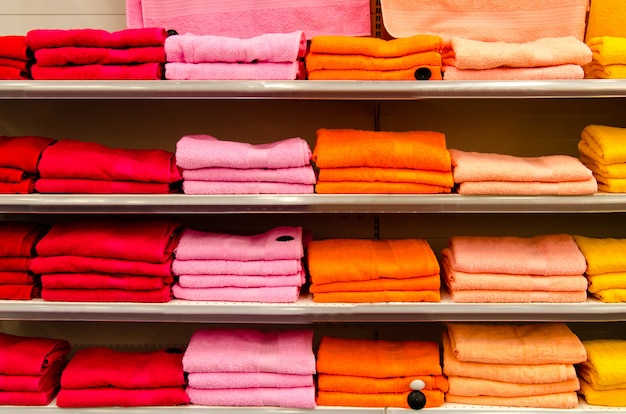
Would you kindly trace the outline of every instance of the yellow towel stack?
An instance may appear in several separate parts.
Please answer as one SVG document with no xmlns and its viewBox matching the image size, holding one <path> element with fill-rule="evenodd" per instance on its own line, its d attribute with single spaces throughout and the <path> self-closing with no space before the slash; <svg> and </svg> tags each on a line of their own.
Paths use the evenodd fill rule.
<svg viewBox="0 0 626 414">
<path fill-rule="evenodd" d="M 585 78 L 618 79 L 626 79 L 626 37 L 601 36 L 592 38 L 586 42 L 592 52 L 592 61 L 583 67 L 585 74 Z"/>
<path fill-rule="evenodd" d="M 587 125 L 582 132 L 582 137 L 578 144 L 578 148 L 581 160 L 592 172 L 597 181 L 599 191 L 618 193 L 622 193 L 626 192 L 626 128 L 598 125 Z"/>
<path fill-rule="evenodd" d="M 592 238 L 580 236 L 574 236 L 575 240 L 586 259 L 587 265 L 586 276 L 588 280 L 588 291 L 590 295 L 604 302 L 609 302 L 613 303 L 626 301 L 626 239 L 600 238 Z"/>
<path fill-rule="evenodd" d="M 590 340 L 583 342 L 587 352 L 587 360 L 579 365 L 577 369 L 581 385 L 580 393 L 589 404 L 607 406 L 626 406 L 626 340 L 610 339 L 602 339 L 598 340 Z"/>
</svg>

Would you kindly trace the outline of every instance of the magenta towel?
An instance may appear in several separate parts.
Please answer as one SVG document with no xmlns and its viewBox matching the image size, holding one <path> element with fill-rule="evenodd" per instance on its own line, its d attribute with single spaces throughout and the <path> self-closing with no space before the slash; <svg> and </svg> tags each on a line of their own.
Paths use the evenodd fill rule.
<svg viewBox="0 0 626 414">
<path fill-rule="evenodd" d="M 103 65 L 99 64 L 71 66 L 42 66 L 38 64 L 34 64 L 31 68 L 31 72 L 33 80 L 159 80 L 163 79 L 163 72 L 164 68 L 162 63 L 153 62 L 151 63 L 141 63 L 130 65 Z"/>
<path fill-rule="evenodd" d="M 56 389 L 59 387 L 62 370 L 66 365 L 67 361 L 63 358 L 58 360 L 53 364 L 49 366 L 47 370 L 43 374 L 37 375 L 6 375 L 0 374 L 0 391 L 6 391 L 39 392 L 44 392 L 51 389 Z"/>
<path fill-rule="evenodd" d="M 234 302 L 273 303 L 296 303 L 299 297 L 300 291 L 300 286 L 261 287 L 242 288 L 236 287 L 208 288 L 184 288 L 177 283 L 172 286 L 172 291 L 175 298 L 192 301 L 211 301 Z"/>
<path fill-rule="evenodd" d="M 531 291 L 487 290 L 449 290 L 451 300 L 456 303 L 577 303 L 586 302 L 587 298 L 586 291 L 571 292 L 571 291 L 562 292 L 552 291 Z"/>
<path fill-rule="evenodd" d="M 60 194 L 64 193 L 71 194 L 169 194 L 179 192 L 179 186 L 171 183 L 158 183 L 131 181 L 113 181 L 86 179 L 58 178 L 40 178 L 36 180 L 34 187 L 36 191 L 43 194 Z"/>
<path fill-rule="evenodd" d="M 170 285 L 161 289 L 140 291 L 136 291 L 112 289 L 49 289 L 43 288 L 41 292 L 41 296 L 44 300 L 49 301 L 78 302 L 127 302 L 150 303 L 162 303 L 171 301 L 172 298 Z"/>
<path fill-rule="evenodd" d="M 267 182 L 297 184 L 316 184 L 316 178 L 315 173 L 311 165 L 301 167 L 270 169 L 253 168 L 247 169 L 225 168 L 214 167 L 193 169 L 183 169 L 182 174 L 183 178 L 188 181 L 234 182 Z"/>
<path fill-rule="evenodd" d="M 289 33 L 267 33 L 249 38 L 235 38 L 223 36 L 186 34 L 168 37 L 165 41 L 165 51 L 168 62 L 198 63 L 221 62 L 235 63 L 240 62 L 293 62 L 305 56 L 307 44 L 304 32 L 300 30 Z"/>
<path fill-rule="evenodd" d="M 63 408 L 113 407 L 169 406 L 187 405 L 189 401 L 188 397 L 183 387 L 167 387 L 151 389 L 124 389 L 112 387 L 103 387 L 101 388 L 71 389 L 61 389 L 57 397 L 56 403 L 58 407 Z"/>
<path fill-rule="evenodd" d="M 315 386 L 307 387 L 281 388 L 255 388 L 233 389 L 210 390 L 187 387 L 186 391 L 192 404 L 212 406 L 247 406 L 258 407 L 269 406 L 295 408 L 312 409 L 316 407 L 315 396 Z"/>
<path fill-rule="evenodd" d="M 176 145 L 176 161 L 178 166 L 184 169 L 193 169 L 211 167 L 236 168 L 244 169 L 265 168 L 274 169 L 298 167 L 309 165 L 311 158 L 311 150 L 309 144 L 303 139 L 298 137 L 285 139 L 265 144 L 258 144 L 221 140 L 208 135 L 188 135 L 181 138 Z"/>
<path fill-rule="evenodd" d="M 569 64 L 553 66 L 524 68 L 509 68 L 505 67 L 480 70 L 467 70 L 459 69 L 453 66 L 444 66 L 443 80 L 541 80 L 572 80 L 584 78 L 584 72 L 582 67 L 578 65 Z"/>
<path fill-rule="evenodd" d="M 49 48 L 40 49 L 35 52 L 35 57 L 36 63 L 40 66 L 58 66 L 81 65 L 124 65 L 138 63 L 158 62 L 165 63 L 165 52 L 163 47 L 155 46 L 150 47 L 136 47 L 124 49 L 101 48 L 89 47 L 71 47 Z"/>
<path fill-rule="evenodd" d="M 33 51 L 45 48 L 74 47 L 83 47 L 116 48 L 124 49 L 132 47 L 153 46 L 163 46 L 168 32 L 161 26 L 155 26 L 152 28 L 126 29 L 119 31 L 113 32 L 97 29 L 72 29 L 68 30 L 56 29 L 38 29 L 29 31 L 26 35 L 26 44 Z"/>
<path fill-rule="evenodd" d="M 284 260 L 262 261 L 247 261 L 207 260 L 174 260 L 172 264 L 172 270 L 175 275 L 215 275 L 272 276 L 285 276 L 299 274 L 303 269 L 301 260 Z"/>
<path fill-rule="evenodd" d="M 266 372 L 303 375 L 312 375 L 317 371 L 312 347 L 313 329 L 296 329 L 280 331 L 264 331 L 256 329 L 240 328 L 231 329 L 201 329 L 194 332 L 183 357 L 183 368 L 185 372 L 191 373 L 228 372 L 251 373 Z"/>
<path fill-rule="evenodd" d="M 64 360 L 70 351 L 71 347 L 68 341 L 59 339 L 36 337 L 26 337 L 0 333 L 0 373 L 8 375 L 42 375 L 55 366 L 60 361 Z"/>
<path fill-rule="evenodd" d="M 308 39 L 320 35 L 371 36 L 370 5 L 369 0 L 303 0 L 296 2 L 288 0 L 273 0 L 262 2 L 254 0 L 240 0 L 225 2 L 198 0 L 185 0 L 172 4 L 170 0 L 126 0 L 127 26 L 132 28 L 141 27 L 164 27 L 175 30 L 179 33 L 193 33 L 197 35 L 216 35 L 240 38 L 248 38 L 268 33 L 287 33 L 300 30 L 304 31 Z"/>
<path fill-rule="evenodd" d="M 453 236 L 449 241 L 450 253 L 449 257 L 451 269 L 469 273 L 499 273 L 525 275 L 582 275 L 586 269 L 586 261 L 584 256 L 571 235 L 561 234 L 555 234 L 526 238 L 518 237 L 464 236 Z"/>
<path fill-rule="evenodd" d="M 481 181 L 477 182 L 463 182 L 458 186 L 457 191 L 460 194 L 473 195 L 522 195 L 526 196 L 535 195 L 549 195 L 578 196 L 594 194 L 598 191 L 598 185 L 596 179 L 593 177 L 583 181 L 560 182 L 554 183 L 530 182 Z"/>
<path fill-rule="evenodd" d="M 165 64 L 165 79 L 170 80 L 301 80 L 306 78 L 306 74 L 302 62 L 295 61 L 293 62 L 281 62 L 277 63 L 269 62 L 247 63 L 183 63 L 177 62 Z"/>
<path fill-rule="evenodd" d="M 132 275 L 126 275 L 113 273 L 109 274 L 103 273 L 60 273 L 56 274 L 45 274 L 41 275 L 41 284 L 43 288 L 54 289 L 110 289 L 133 290 L 150 290 L 161 289 L 166 285 L 171 285 L 173 282 L 173 276 L 168 278 Z"/>
<path fill-rule="evenodd" d="M 191 229 L 185 229 L 182 233 L 178 246 L 173 250 L 177 260 L 208 260 L 212 259 L 236 261 L 245 261 L 264 260 L 269 261 L 278 260 L 301 259 L 304 255 L 302 233 L 302 228 L 294 226 L 279 226 L 271 229 L 263 233 L 254 235 L 240 235 L 199 231 Z"/>
<path fill-rule="evenodd" d="M 559 155 L 532 157 L 522 157 L 503 154 L 471 152 L 454 149 L 449 149 L 453 170 L 454 183 L 485 181 L 532 182 L 548 182 L 552 183 L 574 181 L 587 181 L 593 176 L 591 171 L 577 158 L 571 156 Z"/>
<path fill-rule="evenodd" d="M 285 388 L 310 387 L 314 385 L 313 379 L 312 375 L 283 374 L 279 373 L 263 372 L 254 373 L 250 372 L 241 373 L 235 372 L 226 372 L 224 373 L 214 372 L 208 373 L 192 373 L 188 375 L 188 383 L 189 387 L 197 389 L 213 389 L 217 390 L 228 389 L 261 388 Z"/>
<path fill-rule="evenodd" d="M 33 258 L 30 266 L 35 274 L 62 273 L 77 273 L 92 272 L 101 273 L 141 275 L 167 277 L 172 274 L 171 270 L 173 258 L 171 257 L 160 263 L 152 263 L 137 261 L 118 259 L 64 255 L 46 257 L 38 256 Z"/>
<path fill-rule="evenodd" d="M 0 391 L 0 405 L 32 406 L 44 406 L 50 404 L 57 392 L 59 387 L 52 387 L 42 391 L 35 392 L 23 391 Z"/>
<path fill-rule="evenodd" d="M 178 282 L 181 288 L 209 288 L 232 287 L 244 288 L 263 287 L 300 286 L 305 283 L 305 275 L 303 271 L 302 273 L 298 274 L 282 276 L 264 276 L 220 275 L 179 275 Z"/>
<path fill-rule="evenodd" d="M 280 183 L 260 182 L 256 183 L 250 182 L 220 182 L 198 181 L 192 181 L 184 180 L 182 188 L 185 194 L 203 195 L 210 194 L 313 194 L 315 190 L 314 184 L 300 184 Z"/>
</svg>

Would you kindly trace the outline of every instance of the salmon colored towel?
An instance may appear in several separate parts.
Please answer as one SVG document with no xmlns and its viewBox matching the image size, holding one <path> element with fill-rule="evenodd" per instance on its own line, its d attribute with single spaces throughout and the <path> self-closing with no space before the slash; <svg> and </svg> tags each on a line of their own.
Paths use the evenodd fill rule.
<svg viewBox="0 0 626 414">
<path fill-rule="evenodd" d="M 589 79 L 626 79 L 626 64 L 616 64 L 603 66 L 592 62 L 593 63 L 584 66 L 585 77 Z"/>
<path fill-rule="evenodd" d="M 459 69 L 453 66 L 444 66 L 443 80 L 576 80 L 583 79 L 585 75 L 583 68 L 579 65 L 568 64 L 562 65 L 542 67 L 518 68 L 501 67 L 497 68 L 480 70 L 466 69 Z"/>
<path fill-rule="evenodd" d="M 574 239 L 583 254 L 587 264 L 586 275 L 597 275 L 601 274 L 626 271 L 626 239 L 616 238 L 594 238 L 577 235 L 573 235 Z"/>
<path fill-rule="evenodd" d="M 391 393 L 403 393 L 411 389 L 410 384 L 412 381 L 419 380 L 423 381 L 425 385 L 424 390 L 439 390 L 444 392 L 448 392 L 448 381 L 446 377 L 442 375 L 422 375 L 403 377 L 377 378 L 356 376 L 329 374 L 318 374 L 317 379 L 318 390 L 323 391 L 332 391 L 348 393 L 361 393 L 365 390 L 372 394 Z"/>
<path fill-rule="evenodd" d="M 410 408 L 407 401 L 410 391 L 399 393 L 365 393 L 366 389 L 359 393 L 355 393 L 328 391 L 318 390 L 316 401 L 319 406 L 348 407 L 381 407 Z M 444 401 L 444 393 L 439 390 L 428 390 L 424 389 L 420 391 L 426 396 L 426 403 L 425 408 L 432 408 L 442 406 Z"/>
<path fill-rule="evenodd" d="M 447 172 L 451 170 L 450 155 L 446 147 L 446 139 L 443 133 L 432 131 L 412 131 L 404 132 L 370 131 L 350 129 L 322 129 L 316 131 L 316 141 L 312 157 L 318 168 L 365 167 L 404 168 Z"/>
<path fill-rule="evenodd" d="M 45 148 L 55 142 L 55 139 L 36 136 L 0 136 L 0 166 L 19 169 L 31 174 L 36 174 L 40 157 Z"/>
<path fill-rule="evenodd" d="M 31 68 L 32 78 L 36 80 L 162 80 L 164 75 L 164 63 L 154 62 L 129 65 L 108 65 L 98 64 L 69 66 L 42 66 L 35 63 Z"/>
<path fill-rule="evenodd" d="M 591 2 L 587 24 L 587 28 L 585 38 L 587 41 L 593 38 L 603 36 L 626 37 L 626 29 L 623 24 L 623 4 L 622 0 L 595 0 Z"/>
<path fill-rule="evenodd" d="M 307 71 L 312 72 L 319 70 L 352 70 L 389 71 L 409 69 L 422 66 L 442 66 L 441 55 L 438 51 L 427 51 L 396 57 L 377 57 L 358 55 L 344 55 L 309 52 L 306 57 L 306 65 Z"/>
<path fill-rule="evenodd" d="M 393 302 L 441 302 L 440 290 L 432 290 L 410 291 L 402 290 L 400 291 L 383 291 L 361 292 L 337 292 L 317 293 L 313 295 L 314 302 L 321 303 L 370 303 Z"/>
<path fill-rule="evenodd" d="M 308 290 L 312 293 L 345 292 L 365 292 L 388 291 L 409 291 L 432 290 L 439 290 L 440 286 L 440 277 L 438 273 L 437 275 L 425 276 L 415 278 L 403 279 L 391 279 L 381 278 L 372 280 L 360 281 L 354 281 L 336 282 L 321 284 L 312 284 Z"/>
<path fill-rule="evenodd" d="M 48 229 L 48 226 L 42 223 L 30 222 L 6 221 L 0 223 L 0 257 L 7 257 L 11 256 L 20 257 L 29 257 L 35 255 L 34 247 L 36 243 L 45 233 Z"/>
<path fill-rule="evenodd" d="M 517 397 L 565 393 L 579 390 L 580 387 L 579 380 L 576 378 L 557 383 L 527 384 L 512 383 L 465 377 L 449 376 L 449 393 L 458 396 L 485 396 L 508 397 Z"/>
<path fill-rule="evenodd" d="M 449 239 L 449 247 L 452 254 L 447 256 L 450 261 L 451 268 L 455 270 L 470 273 L 499 273 L 525 275 L 582 275 L 587 268 L 585 257 L 574 240 L 573 236 L 565 234 L 553 234 L 526 238 L 522 237 L 480 236 L 454 236 Z"/>
<path fill-rule="evenodd" d="M 382 278 L 405 279 L 438 274 L 440 270 L 438 261 L 432 249 L 426 240 L 418 239 L 378 240 L 358 239 L 329 239 L 325 240 L 314 240 L 309 243 L 308 250 L 308 267 L 313 285 L 335 282 L 345 282 L 370 280 Z"/>
<path fill-rule="evenodd" d="M 472 195 L 505 195 L 528 196 L 546 195 L 569 196 L 579 196 L 595 194 L 600 187 L 594 176 L 584 181 L 561 182 L 555 183 L 525 182 L 484 181 L 480 182 L 464 182 L 459 185 L 457 191 L 459 194 Z"/>
<path fill-rule="evenodd" d="M 361 339 L 335 338 L 323 335 L 317 353 L 317 373 L 322 374 L 344 375 L 374 378 L 384 378 L 426 375 L 441 375 L 441 371 L 439 346 L 436 342 L 424 341 L 396 341 Z"/>
<path fill-rule="evenodd" d="M 115 407 L 176 406 L 189 404 L 189 398 L 186 393 L 184 387 L 165 387 L 150 389 L 127 389 L 111 387 L 102 387 L 98 388 L 72 389 L 61 389 L 57 397 L 56 405 L 61 408 Z"/>
<path fill-rule="evenodd" d="M 583 41 L 587 5 L 587 0 L 543 1 L 539 0 L 504 2 L 493 0 L 476 1 L 472 0 L 425 0 L 421 1 L 407 0 L 380 0 L 384 26 L 390 35 L 398 39 L 419 34 L 432 34 L 442 36 L 446 41 L 453 36 L 484 41 L 529 42 L 542 38 L 572 36 Z"/>
<path fill-rule="evenodd" d="M 587 354 L 587 360 L 578 365 L 578 373 L 580 377 L 592 386 L 596 390 L 600 390 L 621 389 L 626 392 L 626 360 L 623 355 L 626 355 L 626 340 L 618 339 L 597 339 L 583 341 Z"/>
<path fill-rule="evenodd" d="M 311 39 L 310 52 L 318 54 L 355 55 L 359 55 L 383 58 L 400 57 L 422 52 L 435 51 L 441 51 L 444 47 L 444 41 L 438 36 L 418 34 L 407 38 L 387 40 L 373 37 L 337 36 L 316 36 Z"/>
<path fill-rule="evenodd" d="M 588 292 L 594 294 L 602 291 L 608 289 L 626 289 L 626 270 L 622 272 L 615 272 L 605 273 L 594 275 L 586 275 L 586 279 L 588 280 Z"/>
<path fill-rule="evenodd" d="M 605 289 L 594 293 L 591 295 L 603 302 L 610 303 L 617 303 L 626 302 L 626 289 L 614 288 L 609 289 Z"/>
<path fill-rule="evenodd" d="M 343 168 L 323 168 L 319 170 L 318 182 L 341 182 L 345 185 L 349 182 L 370 182 L 393 183 L 405 183 L 424 184 L 442 187 L 454 187 L 452 172 L 448 171 L 434 171 L 413 169 L 393 168 L 371 167 L 345 167 Z"/>
<path fill-rule="evenodd" d="M 41 296 L 45 301 L 80 302 L 126 302 L 149 303 L 163 303 L 171 301 L 172 297 L 171 290 L 171 286 L 168 285 L 160 289 L 137 291 L 133 290 L 111 289 L 42 289 Z"/>
<path fill-rule="evenodd" d="M 458 290 L 449 289 L 450 296 L 453 302 L 458 303 L 579 303 L 586 302 L 587 298 L 587 294 L 585 290 L 577 291 L 518 291 L 510 290 Z"/>
<path fill-rule="evenodd" d="M 43 375 L 51 368 L 64 359 L 69 354 L 71 347 L 68 341 L 60 339 L 37 337 L 28 337 L 12 335 L 4 333 L 0 333 L 0 373 L 7 375 Z"/>
<path fill-rule="evenodd" d="M 626 162 L 626 128 L 592 124 L 585 127 L 581 133 L 581 141 L 579 141 L 579 151 L 583 141 L 589 148 L 583 151 L 586 155 L 603 164 L 614 164 Z"/>
<path fill-rule="evenodd" d="M 443 371 L 446 376 L 456 376 L 478 378 L 500 382 L 526 384 L 541 384 L 563 382 L 577 378 L 577 374 L 573 364 L 520 364 L 486 363 L 459 361 L 452 351 L 448 333 L 444 331 L 442 335 L 443 353 Z"/>
<path fill-rule="evenodd" d="M 37 29 L 29 31 L 26 35 L 26 43 L 29 48 L 34 51 L 45 48 L 72 47 L 90 47 L 126 49 L 132 47 L 157 46 L 163 46 L 167 35 L 166 29 L 157 27 L 152 28 L 132 29 L 126 29 L 114 32 L 110 32 L 98 29 L 71 29 L 67 30 L 53 29 Z"/>
<path fill-rule="evenodd" d="M 581 341 L 570 329 L 565 323 L 541 323 L 514 325 L 510 324 L 483 324 L 449 323 L 447 327 L 452 351 L 460 361 L 478 362 L 498 364 L 550 364 L 554 363 L 573 364 L 585 361 L 587 357 L 585 348 Z"/>
<path fill-rule="evenodd" d="M 592 59 L 594 63 L 602 66 L 615 65 L 622 65 L 626 64 L 626 37 L 599 36 L 601 37 L 590 38 L 586 43 L 592 52 Z"/>
<path fill-rule="evenodd" d="M 363 80 L 411 81 L 442 80 L 441 66 L 434 66 L 420 65 L 408 69 L 379 71 L 371 70 L 319 70 L 308 72 L 307 76 L 309 80 Z"/>
<path fill-rule="evenodd" d="M 318 182 L 315 186 L 315 192 L 321 194 L 414 194 L 432 194 L 451 193 L 452 187 L 443 187 L 434 185 L 415 183 L 379 182 L 358 182 L 354 181 L 338 182 Z"/>
<path fill-rule="evenodd" d="M 447 393 L 445 397 L 445 401 L 451 403 L 491 406 L 521 407 L 540 408 L 574 409 L 578 407 L 578 397 L 576 392 L 569 392 L 565 393 L 560 393 L 518 397 L 477 396 L 471 397 L 463 396 L 459 396 Z"/>
<path fill-rule="evenodd" d="M 96 65 L 94 64 L 109 65 L 125 65 L 141 63 L 156 62 L 165 63 L 166 59 L 163 46 L 153 46 L 151 47 L 136 47 L 124 49 L 99 48 L 81 47 L 70 47 L 50 48 L 40 49 L 35 52 L 35 58 L 37 65 L 42 66 Z"/>
<path fill-rule="evenodd" d="M 88 272 L 119 274 L 144 275 L 150 276 L 169 277 L 172 273 L 171 269 L 172 267 L 173 258 L 171 257 L 164 261 L 159 263 L 151 263 L 131 260 L 65 255 L 47 257 L 39 256 L 34 257 L 30 266 L 35 274 L 60 273 L 79 273 Z"/>
<path fill-rule="evenodd" d="M 581 386 L 579 394 L 583 396 L 588 404 L 602 406 L 622 407 L 626 406 L 626 389 L 621 388 L 606 390 L 597 390 L 590 384 L 583 379 L 580 380 Z"/>
</svg>

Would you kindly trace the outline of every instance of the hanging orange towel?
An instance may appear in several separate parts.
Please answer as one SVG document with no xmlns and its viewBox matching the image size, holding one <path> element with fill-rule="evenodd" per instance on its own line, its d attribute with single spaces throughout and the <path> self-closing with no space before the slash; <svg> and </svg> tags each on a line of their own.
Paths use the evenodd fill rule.
<svg viewBox="0 0 626 414">
<path fill-rule="evenodd" d="M 416 35 L 410 37 L 388 40 L 378 38 L 368 37 L 336 36 L 314 36 L 311 40 L 310 51 L 314 53 L 321 53 L 345 55 L 354 55 L 354 54 L 378 57 L 397 57 L 427 51 L 438 51 L 444 48 L 443 40 L 439 36 L 427 35 Z"/>
<path fill-rule="evenodd" d="M 442 171 L 446 172 L 451 171 L 451 158 L 446 146 L 445 134 L 439 132 L 431 131 L 410 131 L 406 132 L 372 131 L 349 129 L 322 129 L 316 131 L 316 141 L 312 157 L 318 168 L 367 167 L 405 168 L 423 170 Z"/>
<path fill-rule="evenodd" d="M 350 70 L 346 69 L 340 70 L 317 70 L 308 72 L 307 76 L 309 80 L 387 80 L 410 81 L 443 80 L 441 66 L 418 65 L 408 69 L 394 70 Z"/>
<path fill-rule="evenodd" d="M 458 396 L 448 393 L 445 397 L 445 402 L 464 404 L 492 406 L 526 407 L 537 408 L 558 408 L 569 409 L 578 407 L 578 398 L 576 392 L 563 393 L 518 397 L 475 396 L 471 397 L 465 396 Z"/>
<path fill-rule="evenodd" d="M 440 275 L 434 275 L 405 279 L 392 279 L 384 278 L 362 281 L 331 282 L 331 283 L 319 284 L 313 283 L 308 290 L 313 293 L 338 292 L 365 292 L 388 291 L 409 291 L 436 290 L 440 290 Z"/>
<path fill-rule="evenodd" d="M 580 386 L 578 378 L 570 379 L 565 381 L 554 383 L 532 384 L 525 384 L 502 382 L 466 377 L 449 376 L 449 393 L 459 396 L 486 396 L 509 397 L 516 397 L 540 395 L 552 394 L 576 391 L 579 390 Z"/>
<path fill-rule="evenodd" d="M 400 393 L 393 394 L 393 393 L 372 394 L 360 393 L 349 393 L 326 391 L 318 391 L 316 401 L 319 406 L 378 407 L 410 408 L 407 401 L 407 398 L 410 392 Z M 442 406 L 444 401 L 444 395 L 442 391 L 436 390 L 425 390 L 420 390 L 426 396 L 426 403 L 425 408 L 432 408 Z"/>
<path fill-rule="evenodd" d="M 449 171 L 438 171 L 411 169 L 395 168 L 359 167 L 346 167 L 344 168 L 324 168 L 319 170 L 318 182 L 373 182 L 396 183 L 412 183 L 425 184 L 443 187 L 454 187 L 453 173 Z"/>
<path fill-rule="evenodd" d="M 423 290 L 421 291 L 390 291 L 368 292 L 337 292 L 317 293 L 313 295 L 314 302 L 321 303 L 369 303 L 392 302 L 441 302 L 440 290 Z"/>
<path fill-rule="evenodd" d="M 324 374 L 318 374 L 318 390 L 351 393 L 362 393 L 365 389 L 369 393 L 373 394 L 386 393 L 402 393 L 410 390 L 410 383 L 416 380 L 420 380 L 424 382 L 426 390 L 438 390 L 448 392 L 448 382 L 446 377 L 442 375 L 426 375 L 403 377 L 377 378 L 355 376 Z"/>
<path fill-rule="evenodd" d="M 442 63 L 441 53 L 434 51 L 427 51 L 396 57 L 379 57 L 365 56 L 358 54 L 350 55 L 346 55 L 319 53 L 310 53 L 306 55 L 306 67 L 309 72 L 320 70 L 355 70 L 378 71 L 387 71 L 409 69 L 422 66 L 435 66 L 440 67 Z"/>
<path fill-rule="evenodd" d="M 351 181 L 343 182 L 318 182 L 315 186 L 315 192 L 319 194 L 432 194 L 451 193 L 452 187 L 442 187 L 433 185 L 413 183 L 377 182 L 355 182 Z"/>
<path fill-rule="evenodd" d="M 309 243 L 308 250 L 308 267 L 311 278 L 313 284 L 322 284 L 336 282 L 360 281 L 378 279 L 382 277 L 396 279 L 406 279 L 439 274 L 440 270 L 438 261 L 430 245 L 426 240 L 420 239 L 376 240 L 362 239 L 343 239 L 314 240 Z"/>
</svg>

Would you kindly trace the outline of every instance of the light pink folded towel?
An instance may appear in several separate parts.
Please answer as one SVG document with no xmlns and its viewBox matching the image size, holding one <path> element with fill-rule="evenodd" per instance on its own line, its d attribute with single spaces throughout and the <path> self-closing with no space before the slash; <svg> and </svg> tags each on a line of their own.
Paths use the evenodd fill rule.
<svg viewBox="0 0 626 414">
<path fill-rule="evenodd" d="M 523 157 L 503 154 L 472 152 L 453 149 L 449 149 L 453 170 L 454 183 L 489 181 L 522 182 L 547 182 L 554 183 L 558 182 L 585 181 L 593 177 L 592 172 L 577 158 L 565 155 L 556 155 L 533 157 Z"/>
<path fill-rule="evenodd" d="M 523 275 L 579 275 L 584 274 L 586 267 L 586 260 L 572 236 L 565 234 L 556 234 L 539 236 L 528 238 L 519 237 L 477 236 L 454 236 L 449 239 L 449 247 L 451 254 L 447 254 L 452 270 L 470 273 L 499 273 Z"/>
<path fill-rule="evenodd" d="M 308 387 L 313 386 L 313 375 L 283 374 L 266 372 L 252 373 L 212 372 L 210 373 L 192 373 L 188 375 L 188 383 L 189 387 L 197 389 L 236 389 L 259 388 L 285 388 Z"/>
<path fill-rule="evenodd" d="M 304 255 L 302 232 L 302 228 L 297 226 L 279 226 L 260 234 L 250 235 L 240 235 L 200 231 L 191 229 L 185 229 L 174 252 L 176 259 L 181 260 L 212 260 L 248 261 L 263 260 L 269 261 L 276 260 L 301 259 Z"/>
<path fill-rule="evenodd" d="M 448 290 L 451 300 L 456 303 L 579 303 L 586 302 L 587 298 L 587 294 L 585 290 L 576 292 L 572 291 L 559 292 L 557 291 L 535 291 L 491 290 Z"/>
<path fill-rule="evenodd" d="M 516 182 L 494 181 L 463 182 L 458 185 L 456 193 L 470 195 L 514 195 L 525 196 L 542 195 L 575 196 L 590 195 L 598 192 L 598 183 L 596 178 L 592 177 L 584 181 L 559 182 L 555 183 L 535 182 Z"/>
<path fill-rule="evenodd" d="M 172 264 L 172 270 L 174 275 L 224 275 L 263 276 L 267 275 L 272 276 L 285 276 L 299 274 L 303 268 L 301 260 L 251 261 L 204 260 L 174 260 Z"/>
<path fill-rule="evenodd" d="M 180 275 L 178 281 L 179 285 L 184 288 L 210 288 L 233 287 L 245 288 L 262 287 L 300 286 L 305 283 L 305 275 L 303 271 L 302 273 L 298 274 L 283 276 L 253 276 L 219 275 Z"/>
<path fill-rule="evenodd" d="M 233 302 L 275 303 L 296 303 L 299 297 L 300 291 L 300 286 L 262 287 L 241 288 L 237 287 L 207 288 L 189 288 L 183 287 L 177 283 L 172 286 L 172 293 L 175 298 L 192 301 L 210 301 Z"/>
<path fill-rule="evenodd" d="M 509 68 L 503 67 L 490 69 L 478 70 L 466 69 L 468 70 L 459 69 L 453 66 L 444 66 L 443 80 L 543 80 L 575 80 L 584 78 L 584 71 L 582 66 L 570 64 L 553 66 L 524 68 Z"/>
<path fill-rule="evenodd" d="M 246 39 L 211 35 L 197 35 L 190 33 L 182 34 L 175 36 L 169 36 L 165 41 L 165 51 L 167 62 L 201 63 L 218 62 L 227 62 L 231 63 L 244 62 L 293 62 L 305 55 L 307 44 L 304 32 L 300 30 L 289 33 L 268 33 Z"/>
<path fill-rule="evenodd" d="M 251 388 L 210 390 L 187 387 L 186 391 L 191 403 L 196 405 L 217 406 L 244 406 L 259 407 L 268 406 L 294 408 L 311 409 L 316 408 L 315 395 L 315 386 L 307 387 L 283 388 Z"/>
<path fill-rule="evenodd" d="M 185 194 L 203 195 L 210 194 L 310 194 L 314 193 L 315 188 L 313 184 L 298 184 L 265 182 L 228 182 L 206 181 L 196 181 L 184 180 L 182 188 Z"/>
<path fill-rule="evenodd" d="M 183 368 L 185 372 L 192 373 L 228 372 L 251 373 L 265 372 L 302 375 L 311 375 L 316 373 L 316 363 L 313 351 L 313 329 L 307 329 L 274 330 L 266 331 L 249 328 L 217 328 L 196 330 L 192 335 L 183 357 Z"/>
<path fill-rule="evenodd" d="M 270 62 L 248 63 L 188 63 L 174 62 L 165 64 L 165 79 L 170 80 L 299 80 L 306 79 L 306 74 L 302 62 L 296 61 L 291 62 L 282 62 L 276 63 Z"/>
<path fill-rule="evenodd" d="M 525 68 L 571 64 L 582 66 L 592 61 L 592 51 L 583 41 L 571 36 L 555 38 L 542 38 L 528 43 L 494 42 L 486 42 L 455 37 L 450 40 L 450 53 L 445 52 L 443 61 L 444 65 L 454 66 L 459 69 L 489 69 L 501 67 L 514 67 Z"/>
<path fill-rule="evenodd" d="M 310 165 L 311 151 L 309 144 L 303 139 L 298 137 L 290 138 L 264 144 L 253 144 L 241 142 L 221 140 L 208 135 L 188 135 L 183 137 L 177 142 L 175 154 L 178 166 L 185 169 L 192 169 L 212 167 L 233 168 L 245 169 L 264 168 L 274 169 L 300 167 Z"/>
<path fill-rule="evenodd" d="M 316 178 L 315 173 L 311 165 L 300 167 L 272 169 L 251 168 L 247 169 L 221 168 L 217 167 L 213 168 L 184 169 L 182 173 L 183 178 L 188 181 L 234 182 L 267 182 L 297 184 L 316 184 Z"/>
</svg>

